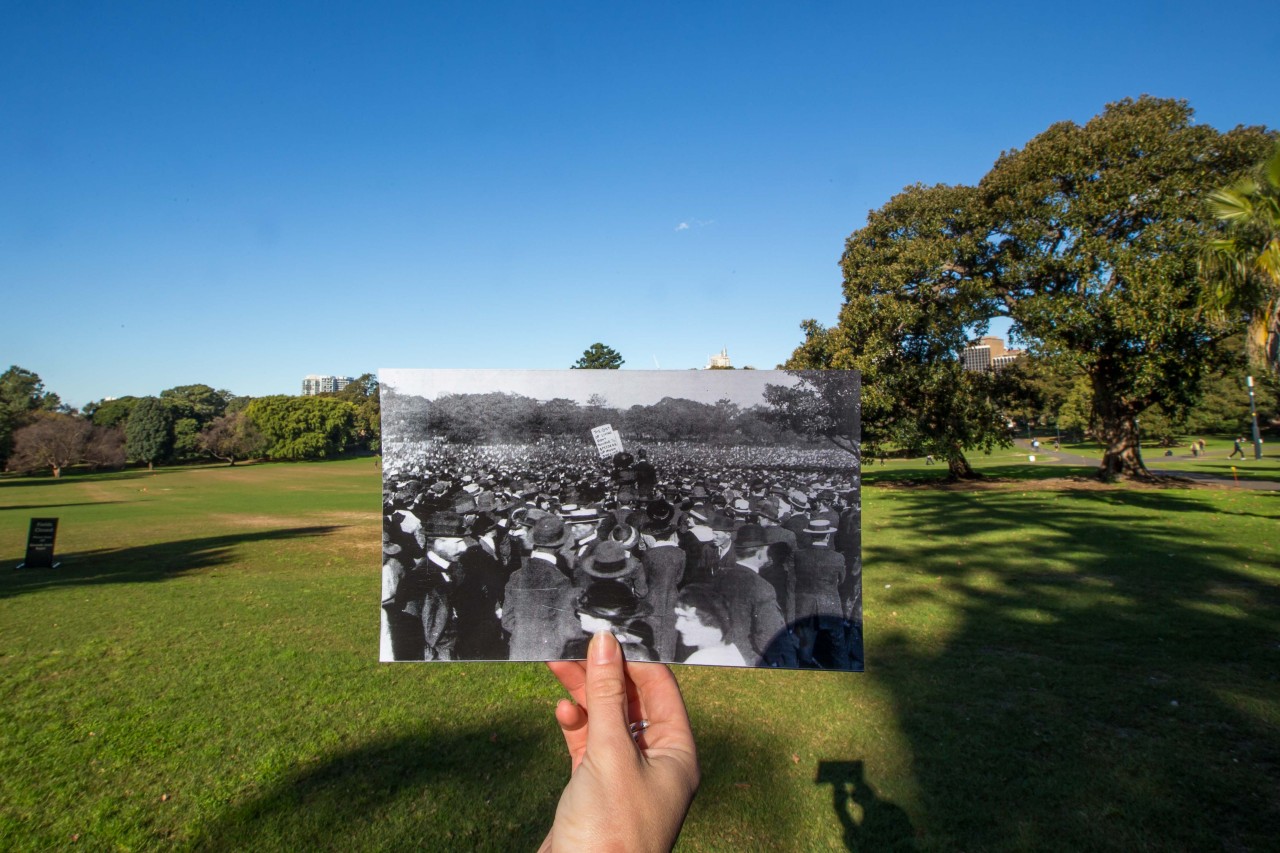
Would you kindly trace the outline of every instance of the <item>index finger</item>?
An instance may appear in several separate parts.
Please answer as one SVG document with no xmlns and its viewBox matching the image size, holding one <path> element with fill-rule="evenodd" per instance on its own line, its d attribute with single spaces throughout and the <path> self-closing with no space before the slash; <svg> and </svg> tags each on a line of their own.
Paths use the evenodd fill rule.
<svg viewBox="0 0 1280 853">
<path fill-rule="evenodd" d="M 584 661 L 565 660 L 563 661 L 547 661 L 547 667 L 579 706 L 585 706 L 586 675 Z"/>
</svg>

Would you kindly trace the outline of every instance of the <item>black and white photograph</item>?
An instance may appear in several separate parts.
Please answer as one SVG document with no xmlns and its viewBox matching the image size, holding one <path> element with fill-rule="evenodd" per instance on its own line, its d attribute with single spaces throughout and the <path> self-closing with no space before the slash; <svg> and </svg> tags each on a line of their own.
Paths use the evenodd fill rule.
<svg viewBox="0 0 1280 853">
<path fill-rule="evenodd" d="M 582 659 L 594 633 L 611 630 L 628 660 L 726 666 L 859 671 L 864 670 L 861 591 L 860 376 L 854 371 L 691 370 L 663 371 L 576 369 L 562 371 L 385 369 L 379 372 L 382 413 L 383 514 L 380 658 L 385 661 L 533 661 Z"/>
</svg>

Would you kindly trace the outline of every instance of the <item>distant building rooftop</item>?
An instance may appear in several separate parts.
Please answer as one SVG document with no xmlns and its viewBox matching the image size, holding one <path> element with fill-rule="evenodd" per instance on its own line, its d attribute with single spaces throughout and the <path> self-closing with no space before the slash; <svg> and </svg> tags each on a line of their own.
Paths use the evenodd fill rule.
<svg viewBox="0 0 1280 853">
<path fill-rule="evenodd" d="M 964 370 L 971 371 L 999 370 L 1011 364 L 1024 354 L 1024 350 L 1008 349 L 1003 339 L 988 335 L 972 342 L 961 352 L 959 357 Z"/>
<path fill-rule="evenodd" d="M 732 365 L 729 357 L 727 354 L 727 347 L 722 349 L 719 354 L 710 356 L 708 363 L 704 369 L 731 369 Z"/>
</svg>

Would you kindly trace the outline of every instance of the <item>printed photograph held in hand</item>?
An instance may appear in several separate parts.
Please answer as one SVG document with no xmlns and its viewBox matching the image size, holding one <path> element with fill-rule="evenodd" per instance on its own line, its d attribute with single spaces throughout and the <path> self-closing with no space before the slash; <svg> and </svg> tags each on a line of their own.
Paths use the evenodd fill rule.
<svg viewBox="0 0 1280 853">
<path fill-rule="evenodd" d="M 383 370 L 379 373 L 382 407 L 383 503 L 380 658 L 385 661 L 536 660 L 581 659 L 594 632 L 611 630 L 628 660 L 710 665 L 860 671 L 864 668 L 862 636 L 859 375 L 853 371 Z"/>
</svg>

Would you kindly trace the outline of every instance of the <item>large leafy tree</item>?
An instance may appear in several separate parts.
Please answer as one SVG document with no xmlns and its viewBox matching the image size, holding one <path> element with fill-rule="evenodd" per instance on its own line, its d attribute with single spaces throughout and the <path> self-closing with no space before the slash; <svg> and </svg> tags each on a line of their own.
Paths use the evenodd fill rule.
<svg viewBox="0 0 1280 853">
<path fill-rule="evenodd" d="M 1207 352 L 1218 340 L 1199 312 L 1201 282 L 1197 272 L 1198 253 L 1213 220 L 1204 198 L 1209 192 L 1256 161 L 1272 142 L 1259 128 L 1241 128 L 1225 133 L 1194 123 L 1186 102 L 1145 97 L 1113 103 L 1083 126 L 1070 122 L 1057 123 L 1019 150 L 1004 153 L 979 184 L 980 202 L 990 218 L 992 257 L 979 269 L 1014 322 L 1014 333 L 1045 354 L 1072 359 L 1090 379 L 1097 434 L 1105 446 L 1101 476 L 1148 476 L 1138 452 L 1138 416 L 1156 403 L 1177 414 L 1195 401 Z"/>
<path fill-rule="evenodd" d="M 956 355 L 999 308 L 982 273 L 992 252 L 976 188 L 960 186 L 912 186 L 869 215 L 867 224 L 848 239 L 842 260 L 844 299 L 837 326 L 827 329 L 810 320 L 803 325 L 806 339 L 784 366 L 788 369 L 855 369 L 862 373 L 863 444 L 873 454 L 888 444 L 934 454 L 947 459 L 952 478 L 975 476 L 964 454 L 965 448 L 990 448 L 1008 440 L 995 398 L 992 374 L 963 371 Z"/>
<path fill-rule="evenodd" d="M 293 460 L 328 457 L 341 453 L 353 441 L 356 407 L 348 401 L 316 396 L 300 397 L 277 395 L 255 399 L 244 412 L 263 436 L 266 455 L 271 458 Z"/>
<path fill-rule="evenodd" d="M 155 464 L 167 460 L 172 452 L 174 437 L 173 431 L 174 423 L 171 407 L 157 397 L 145 397 L 138 400 L 130 412 L 125 428 L 126 452 L 129 459 L 147 463 L 149 469 L 153 469 Z"/>
<path fill-rule="evenodd" d="M 133 396 L 125 396 L 120 398 L 91 402 L 85 406 L 83 412 L 85 416 L 90 418 L 96 426 L 107 428 L 125 424 L 134 405 L 141 399 Z"/>
<path fill-rule="evenodd" d="M 376 451 L 380 448 L 381 412 L 381 404 L 379 384 L 376 376 L 366 372 L 349 383 L 340 391 L 319 395 L 348 401 L 356 406 L 355 425 L 355 440 L 359 446 Z"/>
<path fill-rule="evenodd" d="M 30 423 L 16 431 L 14 438 L 14 449 L 8 465 L 13 470 L 28 472 L 48 468 L 56 479 L 60 476 L 64 468 L 82 461 L 85 457 L 86 450 L 93 428 L 91 423 L 81 418 L 66 414 L 42 412 Z"/>
<path fill-rule="evenodd" d="M 45 391 L 40 375 L 13 364 L 0 376 L 0 468 L 2 468 L 13 448 L 13 437 L 16 430 L 33 421 L 38 413 L 57 411 L 62 403 L 57 394 Z"/>
<path fill-rule="evenodd" d="M 601 343 L 597 342 L 588 347 L 571 369 L 618 369 L 625 363 L 620 353 L 612 348 Z"/>
<path fill-rule="evenodd" d="M 1202 256 L 1202 269 L 1208 279 L 1203 298 L 1214 319 L 1228 325 L 1240 318 L 1247 327 L 1248 352 L 1253 361 L 1266 364 L 1272 371 L 1280 372 L 1280 142 L 1268 158 L 1251 174 L 1209 195 L 1210 209 L 1224 227 L 1224 232 L 1209 240 Z"/>
<path fill-rule="evenodd" d="M 801 436 L 823 439 L 861 460 L 859 378 L 855 372 L 839 370 L 791 370 L 792 375 L 799 378 L 799 382 L 791 386 L 767 384 L 764 395 L 768 408 L 759 412 L 765 419 Z"/>
<path fill-rule="evenodd" d="M 253 422 L 244 411 L 239 411 L 217 417 L 202 429 L 198 437 L 199 445 L 203 451 L 234 466 L 238 459 L 247 459 L 262 454 L 264 447 L 264 438 Z"/>
<path fill-rule="evenodd" d="M 853 367 L 864 371 L 864 432 L 869 443 L 881 440 L 933 448 L 949 457 L 953 473 L 964 474 L 958 448 L 999 442 L 993 421 L 1000 390 L 991 374 L 960 372 L 955 361 L 965 336 L 981 332 L 990 316 L 1003 315 L 1013 320 L 1012 334 L 1039 355 L 1065 365 L 1064 374 L 1088 378 L 1095 434 L 1106 444 L 1100 476 L 1148 476 L 1139 454 L 1138 417 L 1156 403 L 1177 418 L 1196 400 L 1206 358 L 1226 333 L 1213 330 L 1202 311 L 1198 253 L 1214 222 L 1205 197 L 1257 161 L 1274 143 L 1261 128 L 1238 128 L 1226 133 L 1195 123 L 1186 102 L 1145 97 L 1113 103 L 1087 124 L 1057 123 L 1019 150 L 1005 152 L 976 187 L 912 187 L 870 216 L 866 227 L 850 237 L 844 257 L 845 301 L 838 326 L 828 330 L 812 324 L 789 366 Z"/>
</svg>

